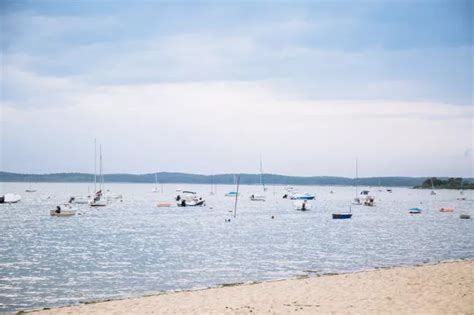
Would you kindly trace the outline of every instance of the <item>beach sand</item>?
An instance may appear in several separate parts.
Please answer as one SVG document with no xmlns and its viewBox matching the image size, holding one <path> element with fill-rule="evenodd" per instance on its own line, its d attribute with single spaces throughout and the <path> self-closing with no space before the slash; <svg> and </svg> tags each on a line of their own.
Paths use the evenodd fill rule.
<svg viewBox="0 0 474 315">
<path fill-rule="evenodd" d="M 459 261 L 412 267 L 400 267 L 345 274 L 323 276 L 231 286 L 126 299 L 78 305 L 34 312 L 41 314 L 235 314 L 278 314 L 353 313 L 363 314 L 383 313 L 404 314 L 423 313 L 452 314 L 457 313 L 474 314 L 474 261 Z"/>
</svg>

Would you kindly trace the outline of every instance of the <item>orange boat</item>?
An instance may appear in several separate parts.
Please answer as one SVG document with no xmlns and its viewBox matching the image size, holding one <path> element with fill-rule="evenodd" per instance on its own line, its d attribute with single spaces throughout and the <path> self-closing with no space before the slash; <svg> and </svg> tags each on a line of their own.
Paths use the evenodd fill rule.
<svg viewBox="0 0 474 315">
<path fill-rule="evenodd" d="M 171 203 L 165 202 L 159 202 L 157 205 L 157 207 L 170 207 L 172 206 Z"/>
<path fill-rule="evenodd" d="M 439 210 L 441 212 L 454 212 L 454 208 L 452 208 L 444 207 Z"/>
</svg>

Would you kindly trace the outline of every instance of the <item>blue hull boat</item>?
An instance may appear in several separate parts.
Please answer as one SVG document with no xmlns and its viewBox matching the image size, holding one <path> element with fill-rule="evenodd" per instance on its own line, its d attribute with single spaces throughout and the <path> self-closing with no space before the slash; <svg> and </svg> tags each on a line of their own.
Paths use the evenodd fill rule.
<svg viewBox="0 0 474 315">
<path fill-rule="evenodd" d="M 351 219 L 352 215 L 351 213 L 340 213 L 338 214 L 332 214 L 332 218 L 335 219 Z"/>
</svg>

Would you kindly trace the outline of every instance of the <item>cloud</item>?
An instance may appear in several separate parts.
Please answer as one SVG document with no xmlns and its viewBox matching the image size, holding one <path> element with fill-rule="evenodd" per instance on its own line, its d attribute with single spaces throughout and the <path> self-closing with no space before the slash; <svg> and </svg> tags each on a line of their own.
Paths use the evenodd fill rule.
<svg viewBox="0 0 474 315">
<path fill-rule="evenodd" d="M 358 155 L 367 167 L 361 169 L 368 175 L 419 175 L 439 171 L 451 174 L 470 174 L 471 170 L 467 162 L 453 164 L 448 155 L 441 152 L 463 152 L 471 143 L 465 132 L 472 127 L 472 107 L 432 103 L 347 101 L 315 101 L 291 100 L 270 81 L 226 82 L 200 82 L 105 86 L 85 91 L 80 96 L 60 100 L 63 106 L 44 108 L 40 112 L 33 110 L 19 110 L 17 106 L 7 106 L 5 114 L 8 118 L 3 138 L 6 153 L 16 151 L 15 156 L 7 154 L 4 163 L 7 169 L 15 169 L 22 159 L 17 157 L 23 155 L 42 160 L 42 171 L 60 171 L 65 169 L 88 171 L 91 139 L 97 137 L 104 144 L 104 154 L 109 157 L 106 169 L 111 172 L 169 170 L 210 173 L 215 172 L 256 171 L 259 153 L 265 157 L 266 170 L 290 174 L 352 175 L 351 163 L 342 158 L 336 162 L 333 156 L 346 157 L 351 160 Z M 62 149 L 59 157 L 52 157 L 50 152 L 55 152 L 59 142 Z M 30 146 L 18 148 L 17 143 L 30 142 Z M 417 169 L 409 166 L 424 161 Z M 305 154 L 295 154 L 303 150 Z"/>
</svg>

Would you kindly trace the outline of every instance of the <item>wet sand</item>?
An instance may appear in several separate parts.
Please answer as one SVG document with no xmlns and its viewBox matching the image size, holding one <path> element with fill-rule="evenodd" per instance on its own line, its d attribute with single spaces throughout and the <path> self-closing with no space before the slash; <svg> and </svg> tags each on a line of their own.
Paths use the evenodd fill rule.
<svg viewBox="0 0 474 315">
<path fill-rule="evenodd" d="M 163 294 L 129 299 L 90 303 L 33 312 L 33 314 L 211 314 L 281 314 L 347 313 L 370 314 L 378 313 L 411 314 L 415 313 L 432 314 L 474 314 L 474 261 L 455 261 L 423 266 L 390 268 L 346 274 L 317 276 L 304 278 L 223 287 Z"/>
</svg>

